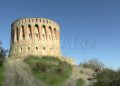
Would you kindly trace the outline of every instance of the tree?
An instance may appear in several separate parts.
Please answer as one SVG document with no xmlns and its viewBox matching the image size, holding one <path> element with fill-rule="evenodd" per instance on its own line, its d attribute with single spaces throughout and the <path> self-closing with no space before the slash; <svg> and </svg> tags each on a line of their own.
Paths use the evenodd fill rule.
<svg viewBox="0 0 120 86">
<path fill-rule="evenodd" d="M 104 71 L 98 74 L 97 74 L 96 78 L 97 82 L 96 81 L 95 86 L 120 86 L 120 72 L 119 71 L 115 71 L 111 69 L 107 68 L 105 69 L 104 70 Z"/>
<path fill-rule="evenodd" d="M 79 64 L 82 65 L 84 67 L 89 68 L 93 68 L 91 69 L 96 70 L 98 68 L 103 68 L 104 66 L 104 64 L 100 61 L 97 59 L 94 58 L 87 61 L 87 62 Z"/>
<path fill-rule="evenodd" d="M 7 51 L 3 49 L 1 40 L 0 43 L 0 66 L 2 66 L 3 65 L 6 54 Z"/>
</svg>

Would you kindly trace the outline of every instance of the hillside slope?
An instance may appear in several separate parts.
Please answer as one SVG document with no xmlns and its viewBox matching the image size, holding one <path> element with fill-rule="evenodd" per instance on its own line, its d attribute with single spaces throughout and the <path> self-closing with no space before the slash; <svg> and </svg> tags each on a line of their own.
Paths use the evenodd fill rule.
<svg viewBox="0 0 120 86">
<path fill-rule="evenodd" d="M 28 59 L 28 65 L 24 60 L 20 59 L 8 59 L 6 63 L 5 61 L 5 70 L 6 68 L 5 75 L 5 79 L 3 85 L 4 86 L 89 86 L 91 83 L 92 82 L 88 80 L 88 78 L 92 78 L 92 74 L 95 72 L 92 70 L 87 68 L 83 68 L 79 66 L 76 65 L 72 66 L 72 72 L 72 73 L 69 72 L 71 69 L 69 69 L 69 65 L 65 64 L 64 64 L 60 62 L 55 59 L 39 59 L 41 60 L 36 59 L 32 60 Z M 85 80 L 84 81 L 84 85 L 77 85 L 79 79 Z M 40 69 L 36 71 L 36 64 L 40 66 Z M 57 68 L 57 72 L 56 74 L 56 70 Z M 40 64 L 37 63 L 39 62 Z M 42 66 L 42 70 L 41 68 Z M 60 74 L 57 74 L 58 73 Z M 70 74 L 67 74 L 68 73 Z"/>
<path fill-rule="evenodd" d="M 84 84 L 79 86 L 89 86 L 92 84 L 92 81 L 87 80 L 90 78 L 93 78 L 93 75 L 94 71 L 92 69 L 80 67 L 81 66 L 74 65 L 73 68 L 72 74 L 68 80 L 66 80 L 66 82 L 62 85 L 65 86 L 78 86 L 77 84 L 79 79 L 80 81 L 80 79 L 84 81 Z"/>
<path fill-rule="evenodd" d="M 34 77 L 33 77 L 29 66 L 24 63 L 23 61 L 18 59 L 19 60 L 15 60 L 11 59 L 13 60 L 8 60 L 5 64 L 5 70 L 6 68 L 5 76 L 5 80 L 3 84 L 3 86 L 45 86 L 45 84 L 44 84 L 40 81 Z"/>
</svg>

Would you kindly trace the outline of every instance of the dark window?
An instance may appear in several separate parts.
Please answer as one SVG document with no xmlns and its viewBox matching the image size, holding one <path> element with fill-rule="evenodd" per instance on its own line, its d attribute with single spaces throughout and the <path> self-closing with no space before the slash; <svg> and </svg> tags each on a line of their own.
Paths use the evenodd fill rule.
<svg viewBox="0 0 120 86">
<path fill-rule="evenodd" d="M 45 47 L 43 47 L 43 50 L 45 50 Z"/>
<path fill-rule="evenodd" d="M 36 21 L 37 23 L 37 18 Z"/>
<path fill-rule="evenodd" d="M 48 23 L 48 20 L 46 20 L 46 23 Z"/>
<path fill-rule="evenodd" d="M 37 52 L 38 51 L 38 47 L 36 47 Z"/>
<path fill-rule="evenodd" d="M 39 37 L 39 27 L 36 23 L 35 28 L 36 39 L 37 38 Z"/>
<path fill-rule="evenodd" d="M 29 21 L 30 23 L 30 18 Z"/>
<path fill-rule="evenodd" d="M 25 39 L 25 35 L 24 26 L 22 24 L 22 33 L 23 39 Z"/>
<path fill-rule="evenodd" d="M 31 25 L 28 25 L 29 31 L 29 38 L 32 38 L 32 32 Z"/>
<path fill-rule="evenodd" d="M 54 28 L 54 31 L 56 37 L 56 28 Z"/>
<path fill-rule="evenodd" d="M 38 34 L 36 32 L 36 36 L 38 39 Z"/>
<path fill-rule="evenodd" d="M 15 34 L 14 36 L 15 33 L 13 28 L 11 35 L 12 41 L 13 44 L 14 42 L 14 38 Z"/>
<path fill-rule="evenodd" d="M 29 52 L 30 51 L 30 47 L 28 47 Z"/>
<path fill-rule="evenodd" d="M 43 38 L 45 38 L 45 34 L 43 34 Z"/>
<path fill-rule="evenodd" d="M 46 20 L 43 20 L 43 24 L 45 21 Z"/>
<path fill-rule="evenodd" d="M 17 38 L 17 41 L 19 41 L 19 30 L 17 26 L 16 29 L 17 33 L 16 31 Z"/>
<path fill-rule="evenodd" d="M 44 25 L 42 26 L 45 33 L 43 36 L 45 39 L 46 35 L 46 26 Z"/>
<path fill-rule="evenodd" d="M 52 29 L 49 25 L 50 34 L 52 35 Z"/>
</svg>

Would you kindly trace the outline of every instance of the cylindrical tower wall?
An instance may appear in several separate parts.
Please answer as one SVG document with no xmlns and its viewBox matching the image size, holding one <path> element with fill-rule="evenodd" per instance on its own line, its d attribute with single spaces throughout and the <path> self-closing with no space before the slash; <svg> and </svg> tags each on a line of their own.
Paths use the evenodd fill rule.
<svg viewBox="0 0 120 86">
<path fill-rule="evenodd" d="M 57 56 L 61 55 L 60 44 L 60 30 L 59 25 L 55 22 L 51 20 L 43 18 L 23 18 L 25 19 L 20 19 L 15 21 L 15 22 L 12 23 L 11 28 L 11 38 L 10 55 L 13 56 L 19 56 L 36 55 L 52 55 Z"/>
</svg>

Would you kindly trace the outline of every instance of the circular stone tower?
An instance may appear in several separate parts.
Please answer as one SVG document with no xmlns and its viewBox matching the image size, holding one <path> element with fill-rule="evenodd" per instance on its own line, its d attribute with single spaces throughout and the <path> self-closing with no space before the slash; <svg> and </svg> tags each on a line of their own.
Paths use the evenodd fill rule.
<svg viewBox="0 0 120 86">
<path fill-rule="evenodd" d="M 55 22 L 49 19 L 41 18 L 22 18 L 24 19 L 19 19 L 12 23 L 11 28 L 11 37 L 10 52 L 10 56 L 21 56 L 25 57 L 23 56 L 34 55 L 46 55 L 59 56 L 61 55 L 60 42 L 60 30 L 59 25 Z"/>
</svg>

